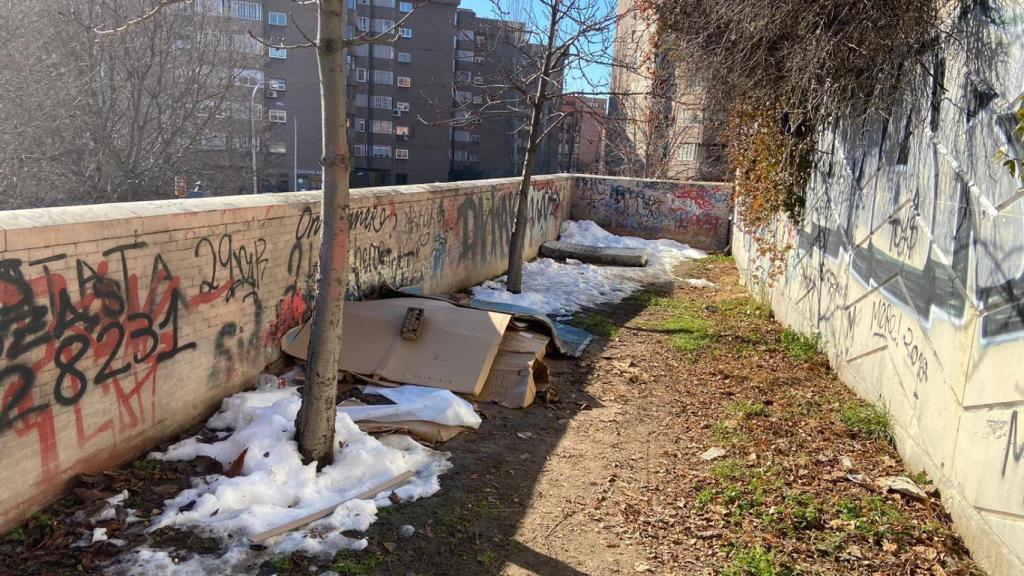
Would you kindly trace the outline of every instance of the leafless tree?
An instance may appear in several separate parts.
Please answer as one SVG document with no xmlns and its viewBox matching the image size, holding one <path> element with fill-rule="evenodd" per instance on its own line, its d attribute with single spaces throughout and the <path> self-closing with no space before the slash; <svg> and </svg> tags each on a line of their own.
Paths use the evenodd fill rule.
<svg viewBox="0 0 1024 576">
<path fill-rule="evenodd" d="M 477 77 L 456 80 L 453 90 L 453 102 L 447 107 L 452 117 L 447 122 L 457 127 L 468 126 L 494 118 L 507 118 L 514 141 L 525 138 L 517 211 L 510 240 L 507 289 L 515 293 L 521 292 L 523 256 L 528 218 L 528 200 L 532 177 L 541 159 L 545 140 L 568 114 L 559 105 L 561 97 L 608 95 L 610 88 L 608 80 L 593 76 L 593 70 L 623 65 L 612 57 L 614 26 L 618 18 L 613 0 L 540 0 L 525 5 L 515 0 L 492 0 L 492 11 L 498 16 L 483 42 L 478 42 L 477 52 L 492 66 L 489 72 Z"/>
<path fill-rule="evenodd" d="M 9 46 L 5 61 L 8 78 L 0 87 L 0 201 L 5 208 L 166 198 L 172 193 L 175 176 L 208 183 L 223 192 L 236 193 L 246 187 L 246 173 L 224 168 L 246 166 L 250 141 L 247 100 L 239 101 L 239 72 L 252 66 L 256 56 L 237 21 L 203 8 L 213 3 L 182 3 L 165 10 L 172 3 L 141 0 L 59 0 L 52 2 L 8 0 L 0 30 Z"/>
</svg>

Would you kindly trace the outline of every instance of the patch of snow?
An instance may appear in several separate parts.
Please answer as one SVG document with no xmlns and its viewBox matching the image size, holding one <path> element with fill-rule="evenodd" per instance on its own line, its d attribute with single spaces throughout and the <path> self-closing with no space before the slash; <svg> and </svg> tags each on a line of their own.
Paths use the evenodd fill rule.
<svg viewBox="0 0 1024 576">
<path fill-rule="evenodd" d="M 562 226 L 560 241 L 591 246 L 637 248 L 643 249 L 648 257 L 647 267 L 618 267 L 584 264 L 577 261 L 563 263 L 545 257 L 523 264 L 523 292 L 519 295 L 506 292 L 506 276 L 485 282 L 472 290 L 474 297 L 485 301 L 509 303 L 536 308 L 556 318 L 565 318 L 582 308 L 618 302 L 647 285 L 673 280 L 672 270 L 681 262 L 705 257 L 706 253 L 672 240 L 651 240 L 613 235 L 591 221 L 565 221 Z"/>
<path fill-rule="evenodd" d="M 98 527 L 93 529 L 91 541 L 93 543 L 107 541 L 109 538 L 107 534 L 107 528 Z"/>
<path fill-rule="evenodd" d="M 401 434 L 375 438 L 359 430 L 346 408 L 339 407 L 336 418 L 334 463 L 317 472 L 315 463 L 303 465 L 294 436 L 294 423 L 301 401 L 297 387 L 241 392 L 223 400 L 221 411 L 211 417 L 206 426 L 213 429 L 230 429 L 234 432 L 218 442 L 204 443 L 193 437 L 174 444 L 162 453 L 152 453 L 149 457 L 166 460 L 189 460 L 201 455 L 214 458 L 227 468 L 247 449 L 240 475 L 231 478 L 218 474 L 193 479 L 193 487 L 166 501 L 164 512 L 149 526 L 149 531 L 168 526 L 190 529 L 225 542 L 226 552 L 215 558 L 195 556 L 177 563 L 167 552 L 144 547 L 133 550 L 112 567 L 113 574 L 171 574 L 175 575 L 249 573 L 255 553 L 249 550 L 249 537 L 336 504 L 411 469 L 418 473 L 393 492 L 404 502 L 431 496 L 439 490 L 439 475 L 450 468 L 448 454 L 432 450 Z M 365 538 L 351 538 L 341 533 L 350 530 L 364 532 L 377 518 L 377 511 L 392 504 L 387 490 L 372 500 L 352 500 L 338 507 L 330 516 L 267 541 L 267 556 L 301 551 L 314 556 L 329 556 L 341 549 L 364 549 L 368 543 Z M 466 401 L 455 408 L 413 386 L 371 391 L 402 402 L 418 400 L 439 417 L 461 425 L 478 418 Z"/>
</svg>

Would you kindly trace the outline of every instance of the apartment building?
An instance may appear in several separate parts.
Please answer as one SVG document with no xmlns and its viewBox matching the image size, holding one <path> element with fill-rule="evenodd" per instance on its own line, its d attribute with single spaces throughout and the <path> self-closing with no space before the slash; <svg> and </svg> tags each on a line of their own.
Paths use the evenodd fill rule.
<svg viewBox="0 0 1024 576">
<path fill-rule="evenodd" d="M 512 115 L 459 122 L 460 107 L 480 101 L 491 56 L 502 51 L 495 49 L 505 23 L 478 17 L 473 11 L 458 8 L 458 0 L 434 0 L 423 4 L 396 0 L 349 0 L 348 37 L 374 36 L 391 30 L 395 33 L 379 41 L 350 47 L 348 58 L 348 98 L 349 140 L 353 163 L 352 186 L 392 185 L 507 176 L 519 173 L 526 146 L 525 133 L 516 131 L 523 118 Z M 301 46 L 316 35 L 317 17 L 315 4 L 297 4 L 290 0 L 264 0 L 260 2 L 230 2 L 233 16 L 252 21 L 252 31 L 278 48 L 266 48 L 260 69 L 242 71 L 253 88 L 253 104 L 259 119 L 259 144 L 256 158 L 259 192 L 319 189 L 321 141 L 320 96 L 315 49 Z M 547 173 L 557 168 L 556 145 L 545 145 L 536 173 Z"/>
<path fill-rule="evenodd" d="M 605 125 L 607 121 L 607 98 L 574 95 L 561 98 L 560 111 L 564 116 L 559 132 L 558 147 L 558 171 L 564 173 L 600 173 L 602 169 Z"/>
<path fill-rule="evenodd" d="M 724 138 L 724 114 L 719 102 L 715 101 L 709 90 L 687 75 L 686 70 L 666 57 L 666 49 L 672 39 L 658 36 L 654 25 L 642 19 L 639 11 L 630 9 L 634 0 L 618 0 L 618 10 L 623 16 L 616 29 L 614 52 L 616 60 L 629 64 L 612 70 L 612 92 L 619 95 L 610 99 L 608 112 L 609 122 L 605 148 L 605 162 L 608 172 L 641 177 L 694 180 L 720 180 L 725 178 Z"/>
</svg>

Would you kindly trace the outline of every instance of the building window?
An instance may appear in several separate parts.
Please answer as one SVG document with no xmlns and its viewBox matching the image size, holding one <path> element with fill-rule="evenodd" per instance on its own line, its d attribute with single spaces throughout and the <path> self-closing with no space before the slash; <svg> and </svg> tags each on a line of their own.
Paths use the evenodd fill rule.
<svg viewBox="0 0 1024 576">
<path fill-rule="evenodd" d="M 376 134 L 392 134 L 393 132 L 392 122 L 389 120 L 373 120 L 372 125 L 372 132 Z"/>
<path fill-rule="evenodd" d="M 457 91 L 455 95 L 455 99 L 458 104 L 464 104 L 468 103 L 472 100 L 473 96 L 471 92 L 467 91 Z"/>
<path fill-rule="evenodd" d="M 407 52 L 399 52 L 397 60 L 402 63 L 411 63 L 412 57 L 411 53 Z"/>
<path fill-rule="evenodd" d="M 356 118 L 356 132 L 366 132 L 366 120 L 363 118 Z"/>
<path fill-rule="evenodd" d="M 403 137 L 407 138 L 410 134 L 410 128 L 407 126 L 395 126 L 395 132 L 396 136 Z"/>
<path fill-rule="evenodd" d="M 366 144 L 353 144 L 353 155 L 357 157 L 366 157 Z"/>
<path fill-rule="evenodd" d="M 410 105 L 408 102 L 398 101 L 396 105 L 395 109 L 400 111 L 407 112 L 410 110 Z"/>
<path fill-rule="evenodd" d="M 478 86 L 484 84 L 484 77 L 480 75 L 478 75 L 473 78 L 473 84 Z"/>
<path fill-rule="evenodd" d="M 358 0 L 358 3 L 362 5 L 368 5 L 370 4 L 370 0 Z"/>
<path fill-rule="evenodd" d="M 472 81 L 473 76 L 472 72 L 468 71 L 457 71 L 456 76 L 456 80 L 459 82 L 468 82 Z"/>
<path fill-rule="evenodd" d="M 474 152 L 471 152 L 468 154 L 468 158 L 470 162 L 478 162 L 479 158 L 478 153 Z"/>
<path fill-rule="evenodd" d="M 276 59 L 287 59 L 287 49 L 281 48 L 270 47 L 268 50 L 268 57 Z"/>
<path fill-rule="evenodd" d="M 389 8 L 395 8 L 395 0 L 373 0 L 373 5 L 375 6 Z"/>
<path fill-rule="evenodd" d="M 273 123 L 283 123 L 287 122 L 287 110 L 276 109 L 270 108 L 272 109 L 268 109 L 268 120 Z"/>
<path fill-rule="evenodd" d="M 395 25 L 394 21 L 387 19 L 376 19 L 376 18 L 372 20 L 372 27 L 373 31 L 379 33 L 383 33 L 393 29 Z"/>
<path fill-rule="evenodd" d="M 367 68 L 356 68 L 356 78 L 357 82 L 367 82 Z"/>
<path fill-rule="evenodd" d="M 456 161 L 463 162 L 467 160 L 467 152 L 464 150 L 454 150 L 454 160 Z"/>
<path fill-rule="evenodd" d="M 372 156 L 376 158 L 391 158 L 391 147 L 386 145 L 374 145 L 372 148 Z"/>
<path fill-rule="evenodd" d="M 392 109 L 392 96 L 376 95 L 373 96 L 372 104 L 373 108 L 384 109 Z"/>
<path fill-rule="evenodd" d="M 682 144 L 679 150 L 679 159 L 682 161 L 694 161 L 696 158 L 696 144 L 692 143 L 687 144 Z"/>
<path fill-rule="evenodd" d="M 287 14 L 282 12 L 276 12 L 272 11 L 268 13 L 268 24 L 275 26 L 287 26 Z"/>
<path fill-rule="evenodd" d="M 403 185 L 408 183 L 408 175 L 405 173 L 395 173 L 395 185 Z"/>
<path fill-rule="evenodd" d="M 470 133 L 466 131 L 462 130 L 453 130 L 453 140 L 461 142 L 466 142 L 470 141 Z"/>
<path fill-rule="evenodd" d="M 286 81 L 283 79 L 270 79 L 268 83 L 268 87 L 270 90 L 281 91 L 286 91 Z"/>
<path fill-rule="evenodd" d="M 411 87 L 411 77 L 403 77 L 399 76 L 397 79 L 397 86 L 406 88 Z"/>
<path fill-rule="evenodd" d="M 465 62 L 474 61 L 475 52 L 471 50 L 456 50 L 456 59 Z"/>
<path fill-rule="evenodd" d="M 354 55 L 364 57 L 369 57 L 369 45 L 365 44 L 359 44 L 350 48 Z"/>
<path fill-rule="evenodd" d="M 409 2 L 399 2 L 399 11 L 401 12 L 408 13 L 413 11 L 413 3 Z"/>
<path fill-rule="evenodd" d="M 412 28 L 404 27 L 399 27 L 399 33 L 400 37 L 405 38 L 413 38 L 413 32 Z"/>
<path fill-rule="evenodd" d="M 365 31 L 369 30 L 369 17 L 359 16 L 357 19 L 357 29 L 361 31 Z"/>
<path fill-rule="evenodd" d="M 394 59 L 394 47 L 390 45 L 374 44 L 372 46 L 372 55 L 374 58 L 387 59 L 389 60 Z"/>
<path fill-rule="evenodd" d="M 395 148 L 395 159 L 409 159 L 409 153 L 408 149 L 403 149 Z"/>
<path fill-rule="evenodd" d="M 231 13 L 234 18 L 245 20 L 258 21 L 262 21 L 262 6 L 259 2 L 243 1 L 231 1 Z"/>
<path fill-rule="evenodd" d="M 347 8 L 350 10 L 355 10 L 356 8 L 356 0 L 347 0 Z"/>
<path fill-rule="evenodd" d="M 480 143 L 481 141 L 481 136 L 479 135 L 474 134 L 473 136 L 472 134 L 470 139 L 472 143 Z"/>
<path fill-rule="evenodd" d="M 269 143 L 267 149 L 269 153 L 274 154 L 283 154 L 287 153 L 287 147 L 285 143 L 281 142 L 277 142 L 273 143 Z"/>
<path fill-rule="evenodd" d="M 346 39 L 353 39 L 355 36 L 355 26 L 354 26 L 350 24 L 346 26 Z"/>
<path fill-rule="evenodd" d="M 374 74 L 373 81 L 376 84 L 385 84 L 389 85 L 393 84 L 393 74 L 391 71 L 383 70 L 374 70 Z"/>
</svg>

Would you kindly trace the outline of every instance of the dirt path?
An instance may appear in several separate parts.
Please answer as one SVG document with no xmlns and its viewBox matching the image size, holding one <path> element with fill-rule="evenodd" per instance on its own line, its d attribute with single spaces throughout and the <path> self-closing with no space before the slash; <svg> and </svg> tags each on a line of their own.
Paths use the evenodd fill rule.
<svg viewBox="0 0 1024 576">
<path fill-rule="evenodd" d="M 581 361 L 552 361 L 558 400 L 519 411 L 480 405 L 485 420 L 480 430 L 462 434 L 442 447 L 451 452 L 454 468 L 442 478 L 442 491 L 431 498 L 386 509 L 367 534 L 371 545 L 366 551 L 341 553 L 330 563 L 296 555 L 265 562 L 255 573 L 301 575 L 320 574 L 453 575 L 710 574 L 768 576 L 795 574 L 978 574 L 934 496 L 923 502 L 884 492 L 872 480 L 905 473 L 888 441 L 888 416 L 859 402 L 835 379 L 812 342 L 783 331 L 739 285 L 730 259 L 712 258 L 676 271 L 681 278 L 708 278 L 717 288 L 694 288 L 681 281 L 671 297 L 643 293 L 607 312 L 582 314 L 576 321 L 603 335 Z M 46 548 L 30 522 L 18 549 L 10 542 L 0 545 L 0 562 L 22 566 L 20 573 L 76 573 L 87 551 L 61 557 L 69 571 L 46 571 L 35 561 Z M 137 481 L 141 499 L 153 502 L 148 487 L 157 481 Z M 707 462 L 700 455 L 714 446 L 726 454 Z M 409 524 L 417 530 L 411 538 L 399 537 L 399 527 Z M 135 466 L 135 474 L 163 474 Z M 927 478 L 914 478 L 928 491 Z"/>
</svg>

